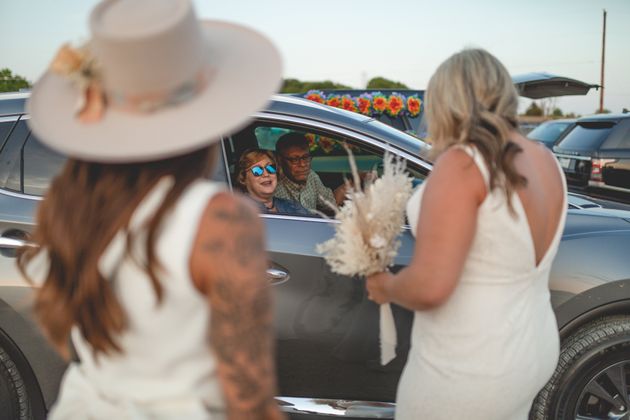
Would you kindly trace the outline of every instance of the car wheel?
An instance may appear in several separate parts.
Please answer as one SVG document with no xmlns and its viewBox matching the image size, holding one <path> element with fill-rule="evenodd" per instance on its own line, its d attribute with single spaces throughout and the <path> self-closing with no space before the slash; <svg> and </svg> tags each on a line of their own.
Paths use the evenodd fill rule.
<svg viewBox="0 0 630 420">
<path fill-rule="evenodd" d="M 22 377 L 16 365 L 4 348 L 0 346 L 0 418 L 4 419 L 31 420 L 31 412 L 25 385 Z"/>
<path fill-rule="evenodd" d="M 554 419 L 630 419 L 630 316 L 612 316 L 600 319 L 583 327 L 563 342 L 558 365 L 552 377 L 536 398 L 530 414 L 530 419 L 537 420 Z"/>
</svg>

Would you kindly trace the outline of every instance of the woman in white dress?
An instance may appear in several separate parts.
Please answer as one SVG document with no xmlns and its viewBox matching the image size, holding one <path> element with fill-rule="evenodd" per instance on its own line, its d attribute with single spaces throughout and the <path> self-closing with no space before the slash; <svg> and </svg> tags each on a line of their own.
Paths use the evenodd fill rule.
<svg viewBox="0 0 630 420">
<path fill-rule="evenodd" d="M 252 112 L 263 106 L 280 82 L 281 64 L 277 50 L 266 38 L 252 30 L 226 22 L 197 20 L 189 0 L 106 0 L 97 5 L 90 16 L 91 41 L 81 49 L 62 48 L 50 68 L 35 85 L 28 105 L 32 129 L 44 143 L 70 157 L 40 206 L 33 238 L 40 248 L 22 253 L 18 262 L 27 276 L 39 285 L 34 310 L 45 333 L 60 352 L 68 357 L 70 340 L 78 356 L 65 373 L 58 398 L 50 414 L 49 420 L 122 419 L 273 419 L 282 417 L 274 398 L 276 392 L 271 311 L 262 225 L 250 200 L 224 192 L 222 186 L 209 180 L 220 136 L 240 127 Z"/>
<path fill-rule="evenodd" d="M 566 186 L 561 169 L 553 155 L 545 148 L 522 137 L 517 126 L 518 95 L 505 67 L 485 50 L 467 49 L 447 59 L 431 78 L 426 94 L 426 118 L 437 158 L 431 175 L 410 199 L 407 209 L 409 221 L 416 236 L 416 247 L 411 264 L 396 274 L 382 273 L 367 278 L 368 296 L 377 303 L 392 302 L 415 311 L 411 349 L 398 387 L 396 419 L 526 419 L 535 395 L 552 375 L 559 355 L 559 339 L 548 288 L 549 271 L 564 227 L 566 208 Z"/>
</svg>

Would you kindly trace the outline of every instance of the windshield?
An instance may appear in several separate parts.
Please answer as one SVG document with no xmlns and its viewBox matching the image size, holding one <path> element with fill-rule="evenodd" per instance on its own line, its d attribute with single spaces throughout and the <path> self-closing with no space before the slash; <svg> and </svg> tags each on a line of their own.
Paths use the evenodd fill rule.
<svg viewBox="0 0 630 420">
<path fill-rule="evenodd" d="M 598 149 L 607 137 L 614 126 L 614 122 L 581 122 L 563 138 L 557 146 L 559 148 L 564 149 L 584 151 L 593 151 Z"/>
<path fill-rule="evenodd" d="M 561 135 L 572 123 L 570 122 L 554 122 L 540 125 L 526 135 L 528 138 L 542 142 L 549 145 L 553 145 L 558 139 Z"/>
</svg>

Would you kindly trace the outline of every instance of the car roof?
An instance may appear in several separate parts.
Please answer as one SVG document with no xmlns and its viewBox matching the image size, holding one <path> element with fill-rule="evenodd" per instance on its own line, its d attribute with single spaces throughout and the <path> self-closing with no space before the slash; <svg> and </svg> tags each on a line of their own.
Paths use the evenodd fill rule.
<svg viewBox="0 0 630 420">
<path fill-rule="evenodd" d="M 597 114 L 582 117 L 577 120 L 577 122 L 587 122 L 591 121 L 594 122 L 605 121 L 618 122 L 622 120 L 630 118 L 630 113 L 621 114 L 621 113 Z"/>
<path fill-rule="evenodd" d="M 541 123 L 540 125 L 548 125 L 556 123 L 573 123 L 577 121 L 577 119 L 554 119 L 552 120 L 548 120 Z"/>
<path fill-rule="evenodd" d="M 369 117 L 361 114 L 320 104 L 303 98 L 285 94 L 276 94 L 271 97 L 265 109 L 261 110 L 258 114 L 276 114 L 302 118 L 316 122 L 321 122 L 371 136 L 393 145 L 400 149 L 416 155 L 422 150 L 430 147 L 419 139 Z M 0 94 L 0 116 L 20 114 L 25 112 L 24 105 L 30 93 L 21 93 Z M 393 135 L 396 139 L 396 144 L 390 143 Z"/>
<path fill-rule="evenodd" d="M 0 93 L 0 116 L 20 114 L 25 112 L 25 103 L 26 99 L 30 96 L 30 92 L 11 92 L 9 93 Z"/>
</svg>

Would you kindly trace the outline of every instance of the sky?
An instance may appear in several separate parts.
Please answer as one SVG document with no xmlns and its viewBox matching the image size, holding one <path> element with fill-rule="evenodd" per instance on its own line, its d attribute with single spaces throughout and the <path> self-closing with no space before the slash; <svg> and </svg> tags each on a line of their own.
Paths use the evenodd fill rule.
<svg viewBox="0 0 630 420">
<path fill-rule="evenodd" d="M 228 1 L 192 0 L 200 18 L 222 19 L 250 26 L 264 33 L 278 46 L 284 61 L 284 77 L 310 81 L 330 80 L 357 88 L 364 88 L 369 79 L 379 76 L 404 83 L 413 89 L 424 89 L 437 66 L 452 54 L 466 47 L 486 48 L 503 62 L 511 74 L 544 71 L 600 85 L 603 9 L 607 11 L 604 107 L 614 112 L 630 107 L 630 0 L 463 0 L 459 1 L 441 0 L 232 0 Z M 0 68 L 6 67 L 34 82 L 46 68 L 59 46 L 66 42 L 77 44 L 90 38 L 86 19 L 97 0 L 0 0 Z M 600 91 L 591 90 L 587 96 L 559 97 L 552 102 L 566 113 L 591 114 L 599 107 Z M 532 101 L 523 99 L 519 107 L 522 112 Z"/>
</svg>

